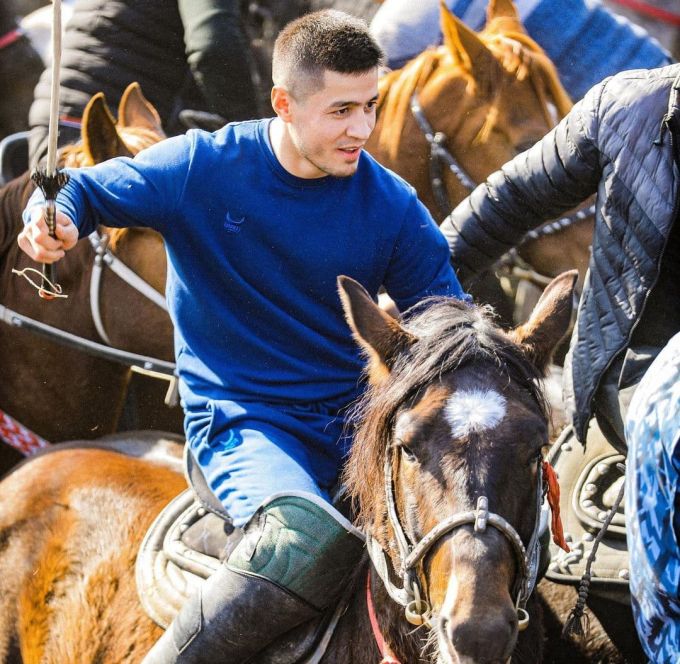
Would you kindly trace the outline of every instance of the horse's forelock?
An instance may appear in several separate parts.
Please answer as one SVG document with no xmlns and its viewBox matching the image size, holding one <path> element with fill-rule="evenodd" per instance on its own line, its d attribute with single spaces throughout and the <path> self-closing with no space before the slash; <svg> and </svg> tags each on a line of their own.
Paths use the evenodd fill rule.
<svg viewBox="0 0 680 664">
<path fill-rule="evenodd" d="M 494 366 L 497 374 L 505 375 L 532 396 L 542 414 L 546 414 L 546 405 L 538 384 L 539 372 L 529 361 L 521 348 L 513 343 L 494 323 L 489 309 L 485 307 L 470 307 L 452 298 L 431 298 L 406 314 L 406 329 L 417 337 L 418 341 L 397 359 L 388 377 L 381 383 L 370 387 L 355 408 L 352 419 L 355 427 L 354 443 L 344 476 L 348 489 L 359 510 L 359 519 L 362 525 L 369 525 L 384 516 L 384 493 L 375 489 L 382 486 L 385 456 L 388 452 L 398 411 L 431 384 L 440 381 L 444 374 L 474 363 L 484 362 Z"/>
</svg>

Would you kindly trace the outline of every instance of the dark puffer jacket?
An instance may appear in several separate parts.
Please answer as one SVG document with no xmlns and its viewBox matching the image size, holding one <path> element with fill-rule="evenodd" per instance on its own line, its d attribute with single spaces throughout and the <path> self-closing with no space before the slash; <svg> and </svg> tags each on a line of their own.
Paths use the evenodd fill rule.
<svg viewBox="0 0 680 664">
<path fill-rule="evenodd" d="M 546 137 L 493 174 L 453 211 L 441 227 L 450 244 L 453 262 L 463 282 L 487 268 L 530 230 L 597 193 L 597 211 L 590 263 L 565 372 L 565 397 L 579 439 L 583 441 L 592 412 L 593 398 L 607 369 L 629 344 L 660 271 L 661 260 L 678 213 L 680 174 L 674 159 L 674 143 L 680 136 L 680 115 L 675 88 L 680 87 L 680 64 L 657 69 L 625 72 L 596 85 Z M 668 303 L 673 310 L 680 309 L 680 302 Z"/>
<path fill-rule="evenodd" d="M 139 82 L 145 95 L 157 109 L 167 131 L 174 132 L 171 123 L 179 95 L 184 91 L 199 90 L 203 98 L 191 106 L 218 114 L 229 120 L 249 119 L 257 115 L 254 85 L 251 79 L 249 47 L 241 22 L 239 0 L 76 0 L 71 18 L 65 28 L 62 50 L 60 82 L 60 113 L 67 128 L 70 120 L 78 120 L 91 96 L 100 91 L 104 92 L 110 105 L 115 108 L 128 84 L 134 81 Z M 49 122 L 51 71 L 47 67 L 37 86 L 29 120 L 30 126 L 46 130 Z M 40 150 L 32 144 L 32 153 Z"/>
</svg>

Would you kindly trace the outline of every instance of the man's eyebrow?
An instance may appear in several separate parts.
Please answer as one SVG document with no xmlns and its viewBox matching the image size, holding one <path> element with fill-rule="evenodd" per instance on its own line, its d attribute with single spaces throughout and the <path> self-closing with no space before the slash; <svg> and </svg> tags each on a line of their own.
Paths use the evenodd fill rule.
<svg viewBox="0 0 680 664">
<path fill-rule="evenodd" d="M 351 106 L 364 105 L 365 103 L 369 103 L 378 100 L 378 94 L 377 94 L 367 102 L 347 101 L 339 100 L 329 105 L 329 108 L 338 108 L 347 106 Z"/>
</svg>

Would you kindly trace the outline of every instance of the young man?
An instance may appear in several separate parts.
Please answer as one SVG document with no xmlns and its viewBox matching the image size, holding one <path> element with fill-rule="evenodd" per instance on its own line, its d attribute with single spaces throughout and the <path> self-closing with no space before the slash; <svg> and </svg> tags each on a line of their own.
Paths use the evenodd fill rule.
<svg viewBox="0 0 680 664">
<path fill-rule="evenodd" d="M 329 494 L 350 444 L 343 432 L 345 407 L 357 396 L 362 363 L 347 327 L 336 290 L 336 276 L 347 273 L 365 285 L 374 296 L 383 284 L 402 311 L 430 294 L 465 297 L 450 265 L 447 244 L 412 188 L 362 151 L 374 125 L 380 50 L 362 22 L 336 11 L 305 15 L 285 28 L 276 42 L 273 62 L 275 119 L 228 125 L 214 134 L 196 131 L 168 140 L 130 159 L 119 159 L 76 172 L 58 197 L 58 240 L 47 237 L 40 200 L 30 201 L 20 244 L 36 261 L 55 261 L 98 223 L 121 226 L 148 225 L 164 234 L 169 259 L 167 295 L 176 331 L 176 350 L 188 444 L 212 491 L 226 508 L 236 526 L 245 526 L 245 535 L 223 566 L 185 607 L 145 662 L 246 662 L 273 639 L 328 606 L 363 547 L 356 530 L 329 505 Z"/>
</svg>

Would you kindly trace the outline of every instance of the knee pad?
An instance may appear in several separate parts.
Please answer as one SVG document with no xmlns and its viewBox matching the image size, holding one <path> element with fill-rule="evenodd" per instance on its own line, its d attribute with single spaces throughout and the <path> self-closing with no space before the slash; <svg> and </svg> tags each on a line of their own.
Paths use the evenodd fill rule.
<svg viewBox="0 0 680 664">
<path fill-rule="evenodd" d="M 297 596 L 316 608 L 322 609 L 329 605 L 341 589 L 343 581 L 356 568 L 364 548 L 364 535 L 329 504 L 313 494 L 300 492 L 275 495 L 263 503 L 244 528 L 244 537 L 228 558 L 227 565 L 237 572 L 263 577 Z"/>
</svg>

